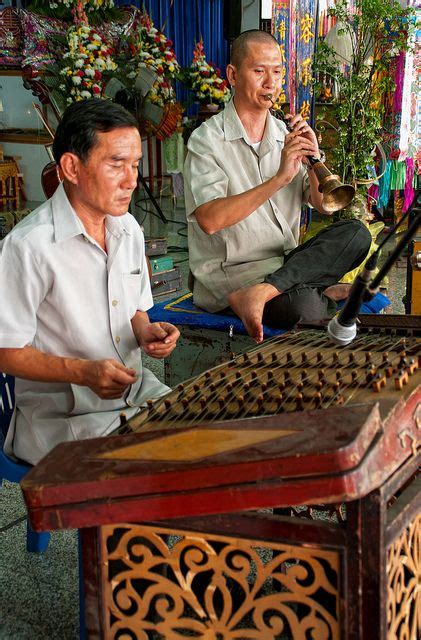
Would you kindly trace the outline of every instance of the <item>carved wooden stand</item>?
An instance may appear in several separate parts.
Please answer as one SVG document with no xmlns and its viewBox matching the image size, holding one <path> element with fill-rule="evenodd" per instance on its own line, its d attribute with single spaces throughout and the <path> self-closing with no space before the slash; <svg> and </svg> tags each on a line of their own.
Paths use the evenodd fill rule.
<svg viewBox="0 0 421 640">
<path fill-rule="evenodd" d="M 34 530 L 75 527 L 82 529 L 86 622 L 89 638 L 129 638 L 174 640 L 195 637 L 205 640 L 268 639 L 417 640 L 421 632 L 420 481 L 416 475 L 419 462 L 419 432 L 421 421 L 421 391 L 417 356 L 408 363 L 414 369 L 403 388 L 382 386 L 362 403 L 267 416 L 175 427 L 157 425 L 150 431 L 60 445 L 24 478 L 23 488 Z M 407 366 L 407 360 L 401 358 L 399 366 Z"/>
</svg>

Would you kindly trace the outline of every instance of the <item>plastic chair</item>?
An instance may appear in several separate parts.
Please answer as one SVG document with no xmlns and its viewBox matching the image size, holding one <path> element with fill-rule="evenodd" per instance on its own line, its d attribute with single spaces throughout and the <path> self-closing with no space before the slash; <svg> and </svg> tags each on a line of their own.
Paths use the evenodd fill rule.
<svg viewBox="0 0 421 640">
<path fill-rule="evenodd" d="M 21 462 L 17 462 L 6 455 L 3 450 L 4 442 L 9 426 L 14 407 L 14 378 L 1 372 L 0 377 L 0 486 L 5 479 L 11 482 L 19 483 L 22 479 L 31 469 L 31 465 Z M 28 552 L 44 552 L 47 548 L 50 540 L 51 534 L 47 532 L 38 533 L 33 531 L 30 526 L 29 521 L 27 521 L 27 528 L 26 547 Z"/>
</svg>

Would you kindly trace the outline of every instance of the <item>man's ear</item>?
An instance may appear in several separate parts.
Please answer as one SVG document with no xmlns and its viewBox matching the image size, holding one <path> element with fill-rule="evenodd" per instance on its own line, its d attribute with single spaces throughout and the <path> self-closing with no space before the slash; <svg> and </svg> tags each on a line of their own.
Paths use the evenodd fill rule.
<svg viewBox="0 0 421 640">
<path fill-rule="evenodd" d="M 69 152 L 65 152 L 62 156 L 60 160 L 59 171 L 65 180 L 71 183 L 76 185 L 78 182 L 79 167 L 81 160 L 74 154 Z"/>
<path fill-rule="evenodd" d="M 236 79 L 237 71 L 236 67 L 230 63 L 230 64 L 227 65 L 226 70 L 226 75 L 229 83 L 232 88 L 233 86 L 234 88 Z"/>
</svg>

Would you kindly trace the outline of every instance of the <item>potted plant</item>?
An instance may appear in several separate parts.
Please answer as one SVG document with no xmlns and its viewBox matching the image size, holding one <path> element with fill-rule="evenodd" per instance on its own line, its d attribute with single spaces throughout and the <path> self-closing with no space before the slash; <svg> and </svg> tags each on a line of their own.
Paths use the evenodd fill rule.
<svg viewBox="0 0 421 640">
<path fill-rule="evenodd" d="M 369 172 L 374 163 L 373 156 L 375 147 L 384 140 L 383 131 L 385 108 L 385 97 L 395 90 L 395 82 L 393 70 L 399 52 L 407 50 L 410 24 L 411 9 L 405 9 L 395 0 L 356 0 L 352 11 L 347 0 L 339 0 L 327 11 L 336 23 L 324 40 L 318 40 L 314 64 L 316 101 L 318 96 L 332 96 L 331 101 L 318 117 L 316 127 L 321 133 L 330 127 L 334 132 L 331 152 L 328 158 L 333 171 L 339 175 L 342 181 L 360 187 L 351 215 L 357 215 L 358 205 L 366 200 L 363 193 L 367 184 L 372 183 L 375 178 Z"/>
</svg>

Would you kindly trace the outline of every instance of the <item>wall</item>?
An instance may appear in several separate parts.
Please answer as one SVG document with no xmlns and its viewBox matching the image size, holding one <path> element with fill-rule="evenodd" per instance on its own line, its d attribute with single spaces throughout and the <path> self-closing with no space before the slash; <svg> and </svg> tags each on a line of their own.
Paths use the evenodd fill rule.
<svg viewBox="0 0 421 640">
<path fill-rule="evenodd" d="M 241 32 L 249 29 L 258 29 L 260 25 L 260 10 L 261 0 L 242 0 L 242 15 Z"/>
<path fill-rule="evenodd" d="M 21 76 L 0 76 L 0 103 L 2 107 L 0 114 L 0 130 L 21 129 L 30 129 L 36 138 L 37 134 L 45 131 L 31 103 L 36 100 L 30 91 L 24 88 Z M 40 202 L 45 200 L 41 185 L 41 173 L 43 168 L 50 160 L 41 139 L 39 144 L 30 144 L 18 142 L 3 142 L 0 135 L 0 143 L 5 155 L 18 157 L 17 161 L 24 178 L 24 186 L 26 198 L 34 202 Z M 17 132 L 17 140 L 19 135 Z"/>
</svg>

